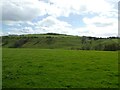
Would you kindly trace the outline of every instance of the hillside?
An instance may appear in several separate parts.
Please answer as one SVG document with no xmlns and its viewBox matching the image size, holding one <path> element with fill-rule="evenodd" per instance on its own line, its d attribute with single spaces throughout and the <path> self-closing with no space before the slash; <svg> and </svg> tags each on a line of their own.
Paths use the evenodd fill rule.
<svg viewBox="0 0 120 90">
<path fill-rule="evenodd" d="M 118 39 L 114 37 L 110 38 L 103 38 L 89 37 L 81 36 L 83 37 L 75 36 L 61 34 L 49 33 L 45 34 L 35 34 L 23 35 L 19 35 L 21 36 L 15 35 L 3 36 L 2 39 L 2 46 L 6 48 L 33 48 L 50 49 L 70 49 L 74 50 L 72 49 L 83 50 L 113 50 L 111 51 L 118 50 L 119 48 L 119 46 Z"/>
</svg>

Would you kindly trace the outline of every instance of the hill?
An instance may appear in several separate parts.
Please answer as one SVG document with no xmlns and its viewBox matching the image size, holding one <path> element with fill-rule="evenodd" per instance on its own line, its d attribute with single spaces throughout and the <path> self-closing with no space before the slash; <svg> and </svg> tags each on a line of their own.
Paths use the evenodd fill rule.
<svg viewBox="0 0 120 90">
<path fill-rule="evenodd" d="M 110 50 L 114 51 L 119 49 L 119 47 L 118 38 L 114 37 L 104 38 L 91 37 L 81 36 L 83 37 L 69 35 L 61 34 L 52 33 L 48 33 L 46 34 L 36 34 L 20 35 L 15 35 L 3 36 L 2 39 L 2 46 L 6 48 L 33 48 L 50 49 L 70 49 L 75 50 L 73 49 L 78 50 Z"/>
</svg>

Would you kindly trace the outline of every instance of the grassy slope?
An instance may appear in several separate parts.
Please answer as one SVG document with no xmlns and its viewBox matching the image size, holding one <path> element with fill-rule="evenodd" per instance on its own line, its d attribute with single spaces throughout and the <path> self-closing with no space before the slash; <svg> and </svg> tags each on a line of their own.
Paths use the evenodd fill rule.
<svg viewBox="0 0 120 90">
<path fill-rule="evenodd" d="M 117 52 L 94 51 L 90 51 L 64 50 L 59 50 L 53 49 L 55 50 L 45 49 L 10 49 L 4 48 L 3 51 L 3 87 L 10 87 L 23 88 L 21 87 L 28 88 L 32 87 L 47 88 L 64 88 L 62 87 L 69 88 L 73 87 L 75 88 L 79 87 L 80 88 L 97 88 L 99 87 L 104 88 L 111 87 L 113 88 L 118 87 L 118 59 Z"/>
<path fill-rule="evenodd" d="M 80 45 L 80 38 L 78 37 L 71 36 L 57 35 L 26 35 L 27 38 L 28 36 L 28 41 L 22 45 L 20 46 L 24 48 L 26 47 L 29 48 L 60 48 L 60 49 L 62 48 L 67 49 L 65 48 L 70 48 L 71 46 L 75 47 L 79 47 Z M 12 37 L 4 38 L 3 36 L 3 45 L 4 43 L 3 47 L 9 47 L 11 46 L 16 42 L 24 38 L 24 37 L 25 36 L 21 37 L 17 36 L 19 37 Z M 52 38 L 49 38 L 50 37 Z"/>
<path fill-rule="evenodd" d="M 42 35 L 38 34 L 36 35 L 31 35 L 19 36 L 15 36 L 3 37 L 3 47 L 14 47 L 14 46 L 16 42 L 18 43 L 19 41 L 20 46 L 18 47 L 27 48 L 38 48 L 47 49 L 45 48 L 50 49 L 85 49 L 83 48 L 87 49 L 87 48 L 95 50 L 96 46 L 98 48 L 102 47 L 100 48 L 104 48 L 104 45 L 112 43 L 118 43 L 118 40 L 116 39 L 97 39 L 99 40 L 87 39 L 83 41 L 85 42 L 82 42 L 82 37 L 75 36 L 65 35 Z M 27 40 L 22 44 L 21 44 L 23 40 Z M 101 45 L 103 46 L 100 46 Z"/>
</svg>

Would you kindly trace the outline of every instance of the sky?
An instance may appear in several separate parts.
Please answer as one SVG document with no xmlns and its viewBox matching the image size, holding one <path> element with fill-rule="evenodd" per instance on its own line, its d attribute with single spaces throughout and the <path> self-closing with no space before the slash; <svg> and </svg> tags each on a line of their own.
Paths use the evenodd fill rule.
<svg viewBox="0 0 120 90">
<path fill-rule="evenodd" d="M 101 37 L 105 37 L 118 36 L 118 1 L 120 0 L 2 0 L 0 4 L 0 30 L 0 35 L 4 35 L 15 34 L 19 35 L 24 34 L 32 34 L 51 33 L 56 33 L 72 35 L 85 36 Z"/>
</svg>

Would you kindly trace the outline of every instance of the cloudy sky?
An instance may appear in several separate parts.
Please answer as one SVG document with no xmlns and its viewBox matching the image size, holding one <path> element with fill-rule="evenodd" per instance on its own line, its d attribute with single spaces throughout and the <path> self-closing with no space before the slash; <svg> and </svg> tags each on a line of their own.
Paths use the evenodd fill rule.
<svg viewBox="0 0 120 90">
<path fill-rule="evenodd" d="M 2 7 L 2 12 L 0 12 L 0 21 L 0 29 L 2 30 L 0 33 L 0 35 L 17 34 L 30 34 L 47 33 L 49 32 L 67 34 L 72 35 L 87 36 L 106 37 L 113 36 L 117 36 L 118 34 L 118 1 L 120 0 L 2 0 L 0 4 L 0 7 Z"/>
</svg>

